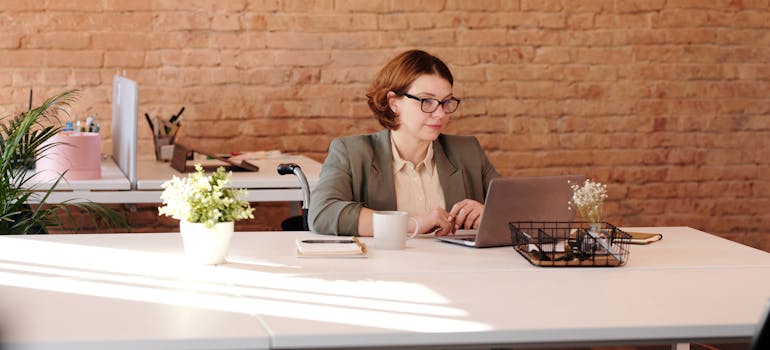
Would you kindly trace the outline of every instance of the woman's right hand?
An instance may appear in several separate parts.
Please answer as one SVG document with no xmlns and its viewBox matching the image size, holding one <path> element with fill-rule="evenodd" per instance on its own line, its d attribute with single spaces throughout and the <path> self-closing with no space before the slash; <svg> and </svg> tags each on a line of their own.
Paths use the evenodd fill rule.
<svg viewBox="0 0 770 350">
<path fill-rule="evenodd" d="M 436 208 L 424 214 L 414 218 L 419 222 L 420 230 L 418 233 L 422 234 L 434 232 L 436 236 L 443 236 L 451 234 L 455 232 L 454 218 L 445 210 L 440 208 Z"/>
</svg>

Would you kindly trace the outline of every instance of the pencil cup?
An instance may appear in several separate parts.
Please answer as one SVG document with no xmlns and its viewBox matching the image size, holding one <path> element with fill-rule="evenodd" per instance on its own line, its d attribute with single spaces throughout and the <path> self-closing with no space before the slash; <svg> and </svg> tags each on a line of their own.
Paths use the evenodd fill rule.
<svg viewBox="0 0 770 350">
<path fill-rule="evenodd" d="M 172 159 L 173 153 L 173 144 L 171 144 L 171 137 L 165 136 L 154 136 L 153 141 L 154 141 L 155 153 L 157 160 L 162 160 L 167 161 Z"/>
<path fill-rule="evenodd" d="M 50 180 L 55 180 L 63 173 L 65 180 L 92 180 L 101 178 L 101 139 L 99 133 L 87 132 L 62 132 L 53 136 L 42 147 L 43 151 L 36 163 L 36 170 L 38 178 Z"/>
<path fill-rule="evenodd" d="M 378 211 L 373 213 L 374 243 L 375 248 L 384 249 L 396 250 L 405 248 L 407 239 L 415 237 L 419 231 L 419 224 L 415 218 L 410 218 L 407 212 L 403 211 Z M 410 234 L 408 231 L 408 224 L 409 220 L 414 220 L 415 224 L 415 230 Z"/>
</svg>

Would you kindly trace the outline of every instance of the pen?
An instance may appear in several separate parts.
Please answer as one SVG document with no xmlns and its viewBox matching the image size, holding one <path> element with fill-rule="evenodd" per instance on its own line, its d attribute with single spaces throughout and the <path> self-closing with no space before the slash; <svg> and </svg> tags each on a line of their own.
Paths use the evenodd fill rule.
<svg viewBox="0 0 770 350">
<path fill-rule="evenodd" d="M 357 242 L 354 240 L 332 240 L 312 239 L 308 239 L 306 240 L 302 240 L 302 243 L 339 243 L 352 244 Z"/>
<path fill-rule="evenodd" d="M 173 145 L 175 143 L 175 139 L 177 135 L 180 128 L 181 128 L 181 124 L 177 124 L 177 126 L 173 133 L 172 133 L 171 137 L 169 141 L 169 144 Z"/>
<path fill-rule="evenodd" d="M 155 134 L 154 127 L 154 126 L 148 113 L 145 113 L 145 116 L 150 128 L 152 133 Z"/>
<path fill-rule="evenodd" d="M 177 114 L 172 116 L 169 122 L 172 123 L 176 122 L 181 116 L 185 109 L 184 105 Z"/>
</svg>

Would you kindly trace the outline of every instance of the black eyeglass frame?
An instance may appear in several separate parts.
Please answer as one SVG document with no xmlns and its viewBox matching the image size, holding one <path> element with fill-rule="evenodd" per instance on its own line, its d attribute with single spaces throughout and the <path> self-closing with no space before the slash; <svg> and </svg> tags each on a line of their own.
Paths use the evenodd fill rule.
<svg viewBox="0 0 770 350">
<path fill-rule="evenodd" d="M 448 114 L 455 112 L 459 107 L 461 100 L 455 97 L 450 98 L 442 101 L 440 101 L 434 98 L 421 98 L 410 94 L 405 92 L 401 92 L 396 95 L 404 96 L 408 98 L 416 100 L 421 103 L 421 111 L 427 113 L 432 113 L 436 111 L 440 107 L 445 110 L 443 111 Z M 429 111 L 425 109 L 426 101 L 436 101 L 437 103 L 434 109 Z M 449 101 L 456 101 L 457 103 L 455 108 L 451 111 L 447 111 L 444 107 Z M 429 106 L 433 103 L 430 103 L 426 106 Z"/>
</svg>

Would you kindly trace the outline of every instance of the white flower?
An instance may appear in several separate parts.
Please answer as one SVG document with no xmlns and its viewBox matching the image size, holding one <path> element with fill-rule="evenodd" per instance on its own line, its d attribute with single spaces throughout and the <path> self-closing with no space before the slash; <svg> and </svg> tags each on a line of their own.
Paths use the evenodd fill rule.
<svg viewBox="0 0 770 350">
<path fill-rule="evenodd" d="M 226 187 L 232 176 L 231 172 L 225 173 L 224 167 L 220 167 L 210 176 L 206 177 L 200 164 L 195 164 L 196 171 L 185 178 L 172 177 L 172 179 L 162 184 L 163 191 L 161 195 L 163 206 L 159 207 L 159 214 L 169 216 L 179 220 L 184 220 L 194 223 L 205 223 L 206 227 L 211 228 L 217 223 L 222 222 L 236 221 L 242 219 L 253 218 L 253 210 L 246 198 L 248 192 L 244 189 L 235 189 Z"/>
<path fill-rule="evenodd" d="M 606 185 L 597 182 L 593 182 L 589 179 L 586 179 L 582 187 L 576 184 L 571 185 L 573 192 L 572 199 L 570 203 L 574 205 L 581 216 L 592 223 L 601 223 L 603 202 L 608 197 L 607 194 Z"/>
</svg>

